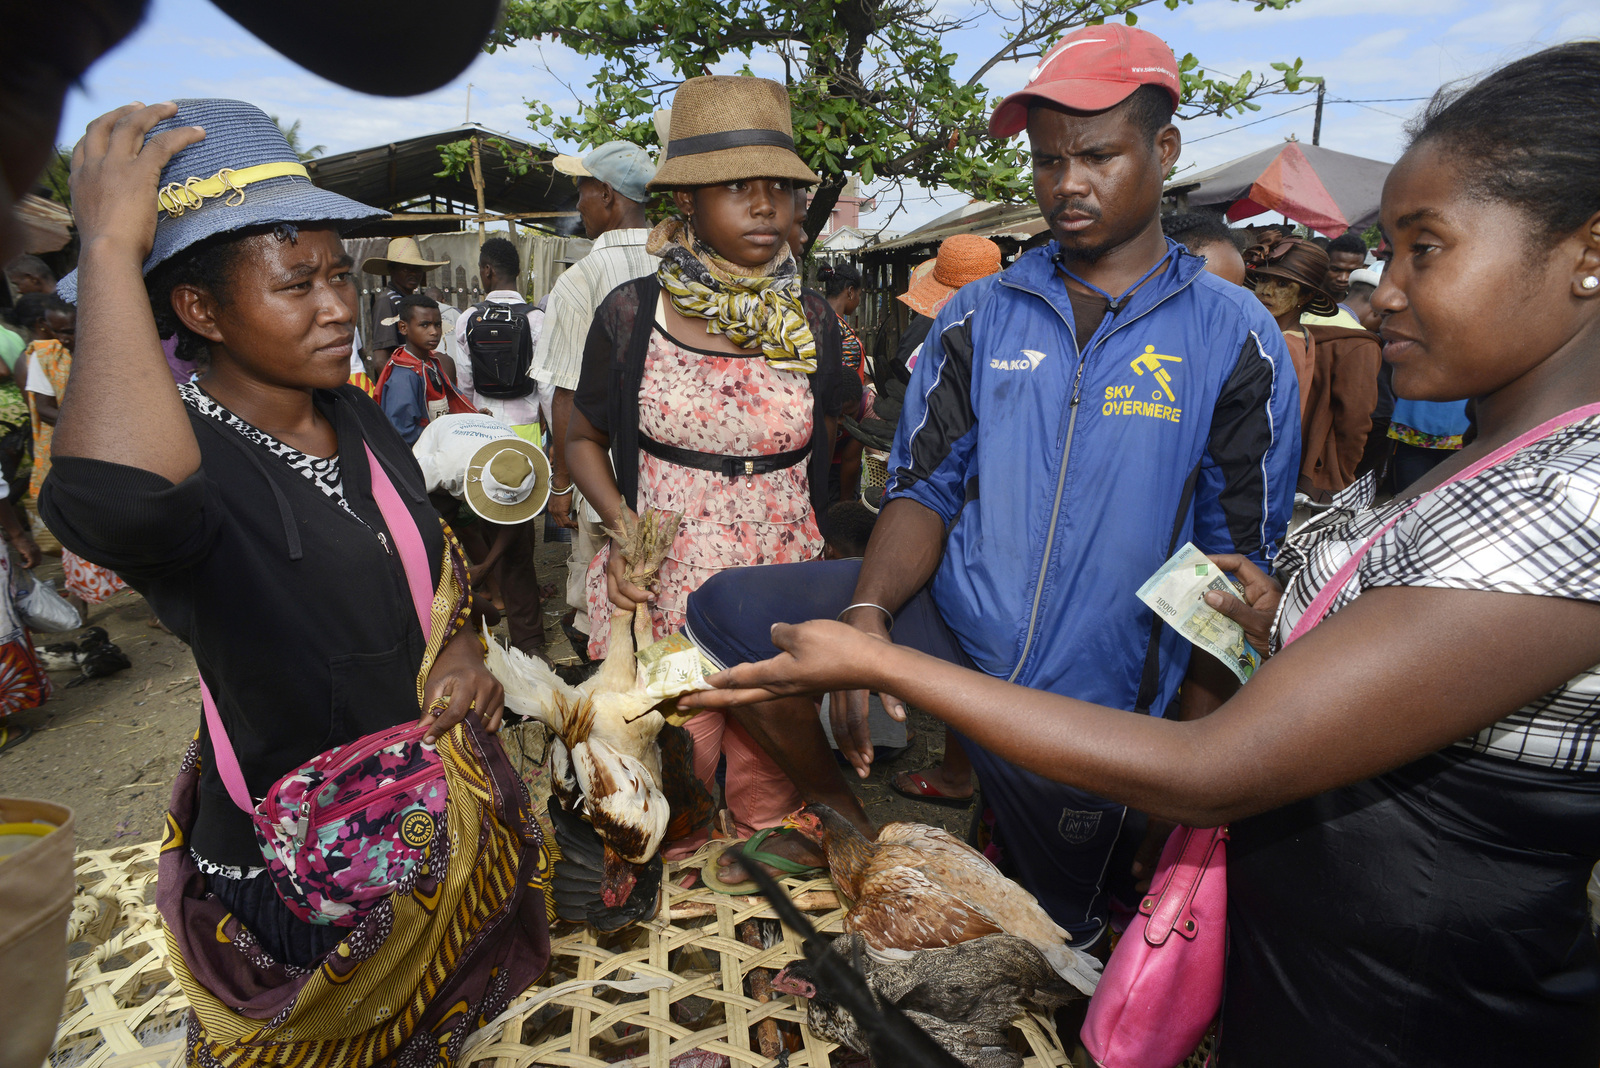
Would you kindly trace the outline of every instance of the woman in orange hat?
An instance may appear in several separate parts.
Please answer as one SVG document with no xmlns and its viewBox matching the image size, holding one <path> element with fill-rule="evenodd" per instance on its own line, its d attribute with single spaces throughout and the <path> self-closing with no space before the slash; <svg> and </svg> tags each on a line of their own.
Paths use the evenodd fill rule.
<svg viewBox="0 0 1600 1068">
<path fill-rule="evenodd" d="M 678 214 L 655 227 L 646 247 L 662 260 L 656 272 L 615 289 L 598 308 L 587 342 L 566 449 L 572 476 L 608 528 L 618 529 L 623 511 L 653 508 L 682 512 L 683 521 L 652 592 L 626 581 L 622 556 L 603 547 L 589 571 L 590 656 L 607 656 L 610 614 L 648 600 L 656 639 L 683 628 L 685 600 L 709 577 L 732 566 L 814 560 L 824 547 L 816 518 L 824 509 L 839 406 L 840 337 L 834 311 L 821 294 L 803 290 L 788 240 L 796 210 L 795 188 L 819 181 L 794 151 L 788 94 L 778 83 L 750 77 L 708 76 L 688 80 L 677 90 L 663 163 L 648 188 L 671 191 Z M 696 772 L 709 785 L 722 755 L 727 755 L 726 797 L 737 827 L 759 845 L 802 800 L 789 779 L 736 722 L 719 713 L 692 719 Z M 679 856 L 696 848 L 704 833 L 668 851 Z M 787 869 L 781 857 L 769 856 L 772 866 Z M 713 872 L 708 884 L 725 890 Z"/>
</svg>

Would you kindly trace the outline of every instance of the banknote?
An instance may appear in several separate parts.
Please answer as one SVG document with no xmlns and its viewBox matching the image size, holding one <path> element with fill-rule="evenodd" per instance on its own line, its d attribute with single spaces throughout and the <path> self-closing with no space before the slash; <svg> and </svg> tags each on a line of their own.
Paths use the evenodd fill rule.
<svg viewBox="0 0 1600 1068">
<path fill-rule="evenodd" d="M 1240 625 L 1208 606 L 1203 599 L 1207 592 L 1214 590 L 1242 598 L 1243 589 L 1191 543 L 1185 543 L 1137 592 L 1138 597 L 1188 640 L 1222 661 L 1243 682 L 1248 680 L 1261 663 L 1260 655 L 1248 642 Z"/>
<path fill-rule="evenodd" d="M 683 633 L 677 632 L 638 651 L 636 657 L 644 674 L 645 692 L 655 697 L 672 698 L 693 691 L 712 688 L 702 680 L 718 670 Z"/>
</svg>

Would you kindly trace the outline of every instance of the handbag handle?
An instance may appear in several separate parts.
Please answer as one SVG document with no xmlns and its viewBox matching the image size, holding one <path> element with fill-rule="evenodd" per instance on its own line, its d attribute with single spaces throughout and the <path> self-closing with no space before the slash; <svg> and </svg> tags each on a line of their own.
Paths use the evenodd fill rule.
<svg viewBox="0 0 1600 1068">
<path fill-rule="evenodd" d="M 363 443 L 371 477 L 373 495 L 384 521 L 395 541 L 396 552 L 401 561 L 425 640 L 431 638 L 433 597 L 426 551 L 419 528 L 390 480 L 386 471 L 367 445 Z M 255 812 L 238 759 L 224 728 L 213 696 L 204 678 L 200 677 L 201 699 L 208 733 L 212 741 L 218 771 L 232 801 L 248 815 Z"/>
<path fill-rule="evenodd" d="M 1492 452 L 1433 488 L 1420 494 L 1364 542 L 1317 593 L 1284 642 L 1284 647 L 1301 637 L 1325 618 L 1333 602 L 1355 573 L 1364 557 L 1381 537 L 1432 494 L 1452 484 L 1474 476 L 1505 459 L 1526 446 L 1544 438 L 1577 421 L 1600 413 L 1600 401 L 1570 410 L 1539 425 Z"/>
<path fill-rule="evenodd" d="M 1158 946 L 1164 943 L 1188 908 L 1206 873 L 1218 844 L 1228 837 L 1227 826 L 1205 829 L 1181 826 L 1176 830 L 1184 834 L 1185 838 L 1167 881 L 1159 890 L 1154 887 L 1140 909 L 1148 914 L 1144 936 L 1149 945 Z M 1194 938 L 1194 921 L 1190 919 L 1182 935 L 1187 938 Z"/>
</svg>

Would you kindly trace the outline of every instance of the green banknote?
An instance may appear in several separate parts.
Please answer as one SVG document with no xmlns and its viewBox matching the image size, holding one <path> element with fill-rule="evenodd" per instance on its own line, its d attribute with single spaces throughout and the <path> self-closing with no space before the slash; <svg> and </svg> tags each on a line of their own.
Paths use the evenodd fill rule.
<svg viewBox="0 0 1600 1068">
<path fill-rule="evenodd" d="M 1243 590 L 1191 543 L 1185 543 L 1137 592 L 1138 597 L 1190 642 L 1221 660 L 1243 682 L 1250 678 L 1261 663 L 1260 655 L 1248 642 L 1240 625 L 1210 607 L 1202 598 L 1212 589 L 1241 598 Z"/>
</svg>

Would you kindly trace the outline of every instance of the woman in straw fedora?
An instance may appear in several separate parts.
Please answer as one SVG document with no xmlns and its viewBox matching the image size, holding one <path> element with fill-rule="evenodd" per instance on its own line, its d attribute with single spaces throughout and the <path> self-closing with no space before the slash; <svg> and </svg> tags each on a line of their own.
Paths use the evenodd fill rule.
<svg viewBox="0 0 1600 1068">
<path fill-rule="evenodd" d="M 787 91 L 774 81 L 742 76 L 707 76 L 684 81 L 674 98 L 664 159 L 648 188 L 671 191 L 678 213 L 655 227 L 646 247 L 662 260 L 656 273 L 618 286 L 598 308 L 588 339 L 567 445 L 572 476 L 608 527 L 616 528 L 623 509 L 660 508 L 683 512 L 683 522 L 652 593 L 624 580 L 621 554 L 602 549 L 591 565 L 588 588 L 592 657 L 606 656 L 610 613 L 648 600 L 657 639 L 683 628 L 685 599 L 706 579 L 727 567 L 814 559 L 823 548 L 816 517 L 825 509 L 829 466 L 839 410 L 841 344 L 835 314 L 821 294 L 803 290 L 787 238 L 794 220 L 796 188 L 820 180 L 795 152 Z M 716 713 L 691 720 L 697 774 L 709 784 L 722 754 L 728 755 L 727 801 L 742 834 L 773 828 L 802 801 L 793 784 L 739 725 Z M 671 850 L 681 856 L 704 840 L 703 833 Z"/>
<path fill-rule="evenodd" d="M 72 184 L 84 255 L 61 290 L 83 306 L 72 381 L 60 408 L 53 467 L 39 505 L 65 546 L 119 573 L 194 651 L 206 715 L 176 775 L 160 858 L 157 897 L 175 973 L 190 1006 L 186 1059 L 191 1065 L 451 1063 L 476 1021 L 494 1016 L 541 972 L 549 956 L 541 875 L 546 857 L 517 779 L 495 738 L 503 700 L 468 621 L 467 570 L 459 548 L 429 503 L 418 463 L 375 403 L 346 381 L 357 294 L 339 228 L 382 213 L 316 187 L 268 115 L 238 100 L 190 100 L 152 106 L 130 105 L 93 121 L 74 152 Z M 437 809 L 414 809 L 400 821 L 374 807 L 377 781 L 317 820 L 314 840 L 284 852 L 262 826 L 269 800 L 280 800 L 336 747 L 372 747 L 371 736 L 399 729 L 392 752 L 424 770 Z M 158 339 L 175 331 L 181 356 L 203 358 L 199 381 L 175 387 Z M 372 893 L 339 902 L 343 871 Z"/>
</svg>

